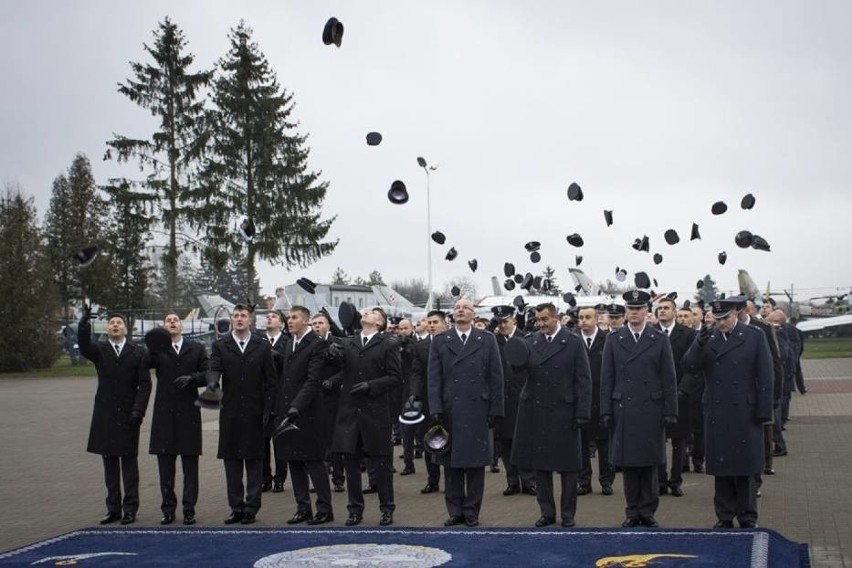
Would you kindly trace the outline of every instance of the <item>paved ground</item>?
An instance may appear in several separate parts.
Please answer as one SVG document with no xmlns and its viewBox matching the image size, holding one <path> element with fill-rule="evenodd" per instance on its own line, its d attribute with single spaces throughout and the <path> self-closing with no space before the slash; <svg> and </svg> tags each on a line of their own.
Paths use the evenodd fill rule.
<svg viewBox="0 0 852 568">
<path fill-rule="evenodd" d="M 92 379 L 69 378 L 61 379 L 0 379 L 0 504 L 0 552 L 72 530 L 95 525 L 104 512 L 101 458 L 84 452 L 95 385 Z M 775 459 L 776 476 L 766 477 L 760 503 L 760 525 L 776 530 L 791 540 L 809 543 L 814 566 L 852 567 L 852 359 L 804 361 L 809 392 L 806 396 L 794 395 L 791 420 L 786 433 L 790 456 Z M 663 527 L 709 528 L 715 521 L 712 504 L 712 478 L 701 474 L 685 473 L 684 498 L 662 497 L 657 517 Z M 228 513 L 222 465 L 215 457 L 217 414 L 205 411 L 204 455 L 201 460 L 201 498 L 197 509 L 199 525 L 218 527 Z M 442 494 L 421 495 L 419 489 L 426 483 L 423 468 L 418 465 L 417 475 L 395 478 L 397 511 L 395 517 L 398 526 L 440 526 L 446 516 Z M 506 483 L 503 474 L 487 473 L 486 494 L 481 519 L 483 526 L 531 527 L 540 514 L 533 496 L 501 496 Z M 601 496 L 597 485 L 594 494 L 580 497 L 577 518 L 579 527 L 618 527 L 623 517 L 622 487 L 617 479 L 614 496 Z M 160 502 L 155 458 L 140 453 L 141 503 L 137 526 L 158 526 Z M 264 494 L 258 526 L 281 526 L 295 511 L 289 482 L 283 494 Z M 379 515 L 376 496 L 367 496 L 366 524 L 377 524 Z M 333 495 L 338 527 L 346 517 L 344 493 Z M 142 436 L 143 451 L 147 449 L 149 430 L 146 418 Z"/>
</svg>

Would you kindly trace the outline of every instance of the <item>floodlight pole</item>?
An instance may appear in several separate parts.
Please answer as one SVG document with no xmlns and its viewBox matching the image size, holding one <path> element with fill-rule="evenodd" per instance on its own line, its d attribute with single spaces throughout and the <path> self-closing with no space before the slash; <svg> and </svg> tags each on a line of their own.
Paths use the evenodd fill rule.
<svg viewBox="0 0 852 568">
<path fill-rule="evenodd" d="M 423 158 L 418 158 L 418 163 L 423 169 L 426 175 L 427 181 L 427 274 L 428 298 L 425 307 L 426 312 L 432 310 L 433 296 L 432 265 L 431 210 L 430 172 L 430 167 Z M 436 169 L 436 166 L 431 166 L 432 170 Z"/>
</svg>

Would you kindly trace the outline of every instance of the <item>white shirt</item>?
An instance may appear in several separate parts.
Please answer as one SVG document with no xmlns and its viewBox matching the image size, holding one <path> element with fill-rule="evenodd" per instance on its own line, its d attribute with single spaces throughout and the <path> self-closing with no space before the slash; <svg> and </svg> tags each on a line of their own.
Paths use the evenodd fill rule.
<svg viewBox="0 0 852 568">
<path fill-rule="evenodd" d="M 660 328 L 662 332 L 668 336 L 670 336 L 675 326 L 675 325 L 674 321 L 669 327 L 664 326 L 660 323 Z"/>
<path fill-rule="evenodd" d="M 181 348 L 182 348 L 183 339 L 181 336 L 181 338 L 178 342 L 174 343 L 173 344 L 173 349 L 177 352 L 175 353 L 179 353 Z"/>
<path fill-rule="evenodd" d="M 596 326 L 595 331 L 592 335 L 589 336 L 585 335 L 585 333 L 581 331 L 581 336 L 584 343 L 587 348 L 589 347 L 589 341 L 587 340 L 591 339 L 591 343 L 594 343 L 596 337 L 598 332 L 598 328 Z"/>
<path fill-rule="evenodd" d="M 472 325 L 471 328 L 467 329 L 466 331 L 462 331 L 457 328 L 454 329 L 457 333 L 460 339 L 462 339 L 461 336 L 463 334 L 465 335 L 465 339 L 461 341 L 463 341 L 463 343 L 468 339 L 469 339 L 473 329 Z"/>
<path fill-rule="evenodd" d="M 274 336 L 267 334 L 267 338 L 270 342 L 270 344 L 274 345 L 278 340 L 281 336 L 282 334 L 279 332 L 278 334 Z"/>
<path fill-rule="evenodd" d="M 633 336 L 634 340 L 638 342 L 638 338 L 637 340 L 636 337 L 637 333 L 640 337 L 643 333 L 645 328 L 645 324 L 643 322 L 643 326 L 638 331 L 634 330 L 631 326 L 627 325 L 628 329 L 632 336 Z"/>
<path fill-rule="evenodd" d="M 379 332 L 375 331 L 374 332 L 368 335 L 361 334 L 361 343 L 363 347 L 365 345 Z M 366 342 L 365 344 L 365 340 L 366 338 Z"/>
<path fill-rule="evenodd" d="M 121 343 L 115 343 L 111 341 L 109 341 L 115 351 L 117 349 L 116 353 L 119 354 L 123 349 L 124 345 L 126 341 L 122 341 Z"/>
<path fill-rule="evenodd" d="M 561 329 L 561 327 L 557 327 L 556 331 L 551 335 L 549 335 L 545 334 L 546 340 L 548 343 L 552 342 Z"/>
<path fill-rule="evenodd" d="M 250 339 L 250 336 L 248 336 L 244 339 L 239 339 L 233 331 L 232 333 L 232 337 L 236 343 L 241 352 L 244 352 L 247 345 Z M 242 346 L 241 344 L 242 341 Z"/>
</svg>

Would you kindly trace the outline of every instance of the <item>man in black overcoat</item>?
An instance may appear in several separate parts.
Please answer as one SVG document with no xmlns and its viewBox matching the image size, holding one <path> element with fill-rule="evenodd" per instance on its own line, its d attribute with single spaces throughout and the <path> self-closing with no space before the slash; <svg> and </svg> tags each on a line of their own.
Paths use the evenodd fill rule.
<svg viewBox="0 0 852 568">
<path fill-rule="evenodd" d="M 106 504 L 108 513 L 100 522 L 105 525 L 120 520 L 123 525 L 135 522 L 139 501 L 138 447 L 140 428 L 148 403 L 152 387 L 145 349 L 127 340 L 127 326 L 123 315 L 116 313 L 108 315 L 107 341 L 94 344 L 91 337 L 91 310 L 86 306 L 78 326 L 78 344 L 82 355 L 94 363 L 97 371 L 98 383 L 88 441 L 87 452 L 102 455 L 107 493 Z M 123 479 L 124 497 L 122 502 L 121 489 Z"/>
<path fill-rule="evenodd" d="M 276 453 L 274 459 L 275 467 L 274 474 L 272 468 L 272 460 L 273 444 L 271 436 L 271 428 L 267 428 L 265 433 L 263 467 L 263 474 L 262 491 L 265 492 L 270 490 L 274 493 L 279 493 L 284 491 L 283 485 L 287 478 L 287 460 L 281 457 Z M 270 310 L 266 315 L 266 327 L 265 332 L 261 334 L 261 338 L 269 342 L 273 351 L 273 359 L 276 364 L 276 371 L 280 375 L 286 349 L 286 345 L 289 334 L 285 326 L 285 315 L 279 310 Z"/>
<path fill-rule="evenodd" d="M 150 354 L 150 364 L 156 371 L 157 381 L 151 427 L 149 453 L 157 456 L 162 502 L 161 507 L 163 514 L 161 524 L 171 524 L 175 519 L 177 500 L 175 489 L 176 466 L 177 456 L 181 456 L 183 475 L 182 511 L 184 524 L 191 525 L 195 523 L 195 511 L 199 490 L 199 457 L 202 453 L 201 409 L 195 404 L 198 396 L 198 388 L 206 385 L 206 373 L 209 361 L 206 349 L 198 342 L 183 338 L 181 318 L 174 312 L 168 312 L 164 319 L 163 326 L 171 337 L 171 347 L 162 352 Z"/>
<path fill-rule="evenodd" d="M 345 490 L 343 486 L 345 480 L 343 456 L 339 453 L 332 452 L 331 447 L 338 408 L 342 379 L 342 360 L 327 351 L 321 374 L 322 402 L 323 406 L 323 421 L 325 432 L 325 444 L 328 449 L 325 460 L 331 475 L 331 479 L 335 492 L 341 492 Z M 313 315 L 311 319 L 311 325 L 315 334 L 329 344 L 329 348 L 334 350 L 342 347 L 343 338 L 331 334 L 331 322 L 328 314 L 322 311 Z"/>
<path fill-rule="evenodd" d="M 219 421 L 219 441 L 217 457 L 224 461 L 228 500 L 232 512 L 225 520 L 226 524 L 240 523 L 253 524 L 261 504 L 262 466 L 265 428 L 272 419 L 272 403 L 275 399 L 276 373 L 270 344 L 250 332 L 250 322 L 253 315 L 253 307 L 238 303 L 231 312 L 231 332 L 213 343 L 208 374 L 208 388 L 217 389 L 221 379 L 222 400 Z"/>
</svg>

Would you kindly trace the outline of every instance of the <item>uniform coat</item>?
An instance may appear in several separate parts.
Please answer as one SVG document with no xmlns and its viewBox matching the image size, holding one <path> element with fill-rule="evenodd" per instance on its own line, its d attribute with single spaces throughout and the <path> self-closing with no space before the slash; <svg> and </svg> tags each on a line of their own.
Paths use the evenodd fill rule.
<svg viewBox="0 0 852 568">
<path fill-rule="evenodd" d="M 183 339 L 179 355 L 171 348 L 150 357 L 150 366 L 156 369 L 157 381 L 151 427 L 149 453 L 161 455 L 201 455 L 202 449 L 201 414 L 200 409 L 195 403 L 198 396 L 198 387 L 206 386 L 206 373 L 209 361 L 206 350 L 203 345 L 197 342 Z M 194 380 L 190 385 L 181 388 L 174 384 L 174 379 L 186 375 L 192 375 Z"/>
<path fill-rule="evenodd" d="M 339 403 L 342 379 L 342 360 L 335 361 L 326 356 L 323 361 L 323 365 L 320 375 L 321 383 L 326 380 L 330 382 L 331 388 L 322 390 L 322 399 L 323 411 L 322 416 L 323 426 L 325 434 L 324 443 L 327 448 L 331 447 Z M 325 340 L 329 347 L 333 344 L 337 344 L 342 346 L 343 339 L 329 334 Z"/>
<path fill-rule="evenodd" d="M 450 434 L 450 451 L 437 457 L 437 464 L 455 468 L 478 468 L 491 464 L 493 457 L 493 446 L 488 426 L 488 416 L 504 416 L 504 398 L 502 365 L 497 344 L 492 333 L 471 328 L 466 343 L 462 342 L 456 330 L 445 331 L 433 337 L 428 366 L 428 388 L 430 413 L 444 415 L 446 427 Z"/>
<path fill-rule="evenodd" d="M 321 391 L 322 374 L 328 347 L 328 343 L 309 330 L 302 337 L 294 351 L 292 337 L 287 338 L 282 349 L 281 368 L 278 380 L 275 405 L 276 425 L 283 421 L 291 407 L 296 408 L 300 414 L 296 422 L 299 430 L 286 433 L 274 439 L 276 457 L 290 461 L 316 461 L 325 459 L 327 447 Z"/>
<path fill-rule="evenodd" d="M 625 467 L 642 467 L 655 466 L 665 462 L 665 448 L 662 416 L 677 416 L 678 412 L 675 369 L 669 341 L 663 334 L 650 326 L 646 326 L 637 343 L 628 325 L 608 335 L 602 359 L 601 394 L 601 415 L 612 415 L 614 419 L 610 450 L 613 465 Z"/>
<path fill-rule="evenodd" d="M 503 366 L 504 388 L 504 417 L 494 430 L 494 439 L 514 439 L 516 422 L 520 401 L 521 393 L 527 381 L 528 375 L 527 367 L 514 368 L 506 362 L 504 354 L 505 346 L 509 337 L 497 333 L 496 338 Z M 516 327 L 511 337 L 523 338 L 523 333 Z"/>
<path fill-rule="evenodd" d="M 137 457 L 140 427 L 129 425 L 131 411 L 137 411 L 144 415 L 148 404 L 152 386 L 145 349 L 126 339 L 119 357 L 109 341 L 93 343 L 91 337 L 91 328 L 87 321 L 78 325 L 78 343 L 82 355 L 93 362 L 96 368 L 98 382 L 87 447 L 88 452 L 108 456 L 118 456 Z"/>
<path fill-rule="evenodd" d="M 548 344 L 545 333 L 538 332 L 525 339 L 529 347 L 530 355 L 527 365 L 529 376 L 521 393 L 517 419 L 512 459 L 519 468 L 548 471 L 577 472 L 582 468 L 581 441 L 581 430 L 575 426 L 575 418 L 589 419 L 591 410 L 592 386 L 591 373 L 585 347 L 579 337 L 560 327 L 552 341 Z"/>
<path fill-rule="evenodd" d="M 588 360 L 591 374 L 592 390 L 590 421 L 586 428 L 586 434 L 588 438 L 593 440 L 602 439 L 608 439 L 609 435 L 609 431 L 600 425 L 600 401 L 602 357 L 605 343 L 608 332 L 598 330 L 592 343 L 591 348 L 586 350 Z M 586 349 L 584 336 L 578 335 L 584 348 Z"/>
<path fill-rule="evenodd" d="M 678 388 L 678 423 L 669 428 L 668 435 L 674 439 L 683 439 L 688 438 L 691 432 L 691 420 L 687 395 L 682 386 L 685 373 L 682 366 L 682 359 L 692 343 L 696 335 L 696 331 L 680 324 L 674 324 L 669 336 Z"/>
<path fill-rule="evenodd" d="M 417 397 L 423 404 L 422 408 L 424 416 L 428 419 L 430 415 L 430 411 L 428 391 L 428 370 L 429 354 L 432 341 L 432 336 L 427 337 L 414 343 L 414 356 L 412 362 L 412 368 L 409 383 L 409 396 L 413 395 Z"/>
<path fill-rule="evenodd" d="M 703 348 L 695 340 L 683 359 L 687 372 L 704 372 L 706 383 L 703 404 L 705 441 L 706 473 L 716 476 L 748 476 L 760 473 L 764 468 L 763 423 L 770 421 L 773 414 L 773 366 L 770 352 L 766 338 L 758 328 L 738 323 L 725 341 L 719 331 L 714 331 Z"/>
<path fill-rule="evenodd" d="M 220 432 L 217 458 L 228 460 L 263 460 L 264 437 L 263 426 L 264 417 L 271 414 L 276 386 L 276 371 L 269 342 L 252 335 L 242 353 L 231 333 L 213 343 L 209 368 L 212 373 L 221 373 L 221 383 L 223 395 L 219 418 Z"/>
<path fill-rule="evenodd" d="M 366 346 L 362 346 L 360 335 L 350 338 L 343 339 L 344 353 L 342 383 L 332 447 L 333 453 L 357 454 L 359 436 L 367 456 L 391 456 L 393 451 L 390 392 L 401 383 L 400 356 L 397 343 L 382 333 L 375 333 Z M 370 393 L 358 393 L 353 395 L 349 392 L 354 385 L 366 381 L 370 386 Z"/>
</svg>

